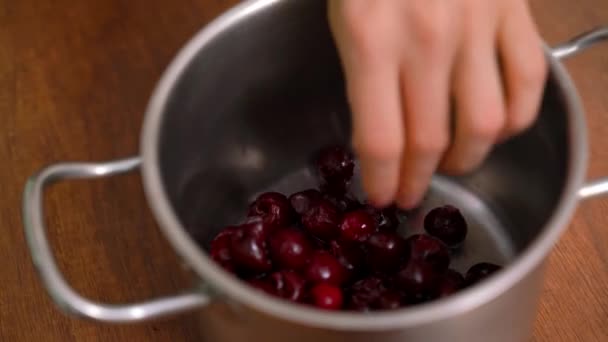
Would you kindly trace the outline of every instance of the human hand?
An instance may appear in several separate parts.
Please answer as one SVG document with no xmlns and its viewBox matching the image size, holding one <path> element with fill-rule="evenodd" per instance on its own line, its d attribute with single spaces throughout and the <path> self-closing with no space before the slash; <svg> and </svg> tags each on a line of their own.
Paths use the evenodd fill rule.
<svg viewBox="0 0 608 342">
<path fill-rule="evenodd" d="M 421 200 L 436 169 L 453 174 L 461 174 L 472 170 L 482 162 L 495 143 L 523 131 L 535 121 L 546 77 L 546 63 L 541 40 L 530 14 L 526 0 L 373 0 L 329 0 L 329 20 L 346 76 L 348 97 L 353 113 L 353 145 L 361 164 L 363 186 L 370 200 L 380 207 L 395 201 L 403 208 L 412 208 Z M 449 116 L 452 103 L 454 117 Z"/>
</svg>

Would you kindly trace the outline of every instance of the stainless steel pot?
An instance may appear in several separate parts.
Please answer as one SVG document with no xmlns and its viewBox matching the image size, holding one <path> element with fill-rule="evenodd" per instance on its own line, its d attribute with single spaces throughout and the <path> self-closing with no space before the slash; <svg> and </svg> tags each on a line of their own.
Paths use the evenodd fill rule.
<svg viewBox="0 0 608 342">
<path fill-rule="evenodd" d="M 259 0 L 242 2 L 202 30 L 182 49 L 162 77 L 149 102 L 141 137 L 141 157 L 103 163 L 64 163 L 47 166 L 27 182 L 23 202 L 25 230 L 34 263 L 51 297 L 64 312 L 97 321 L 127 323 L 193 310 L 200 312 L 202 333 L 210 341 L 236 341 L 245 336 L 262 341 L 403 341 L 525 341 L 530 334 L 543 281 L 544 262 L 567 225 L 579 201 L 608 192 L 608 179 L 585 184 L 588 142 L 584 113 L 576 90 L 559 60 L 572 55 L 592 43 L 608 37 L 608 29 L 598 29 L 546 52 L 550 70 L 538 123 L 524 134 L 497 147 L 482 167 L 473 174 L 458 178 L 436 175 L 425 206 L 450 200 L 463 208 L 473 227 L 463 256 L 456 261 L 456 267 L 464 268 L 477 258 L 508 263 L 504 270 L 478 285 L 450 297 L 403 310 L 370 314 L 323 312 L 261 295 L 223 271 L 208 257 L 204 247 L 213 233 L 239 216 L 249 199 L 263 189 L 299 190 L 311 180 L 305 169 L 307 155 L 326 143 L 349 142 L 350 123 L 339 62 L 326 21 L 324 1 Z M 200 283 L 182 294 L 141 303 L 118 305 L 96 303 L 79 295 L 66 283 L 55 263 L 45 235 L 43 193 L 48 184 L 64 179 L 105 177 L 141 168 L 148 202 L 167 239 L 189 267 L 200 276 Z"/>
</svg>

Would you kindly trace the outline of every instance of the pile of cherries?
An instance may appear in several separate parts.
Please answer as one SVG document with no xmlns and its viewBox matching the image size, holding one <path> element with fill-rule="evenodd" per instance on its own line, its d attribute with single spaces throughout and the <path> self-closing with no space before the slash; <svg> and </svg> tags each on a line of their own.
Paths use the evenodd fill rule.
<svg viewBox="0 0 608 342">
<path fill-rule="evenodd" d="M 249 205 L 247 219 L 238 225 L 226 227 L 213 239 L 210 248 L 211 257 L 224 268 L 252 286 L 269 294 L 295 302 L 330 310 L 351 310 L 362 311 L 389 310 L 425 302 L 452 294 L 485 278 L 502 267 L 489 263 L 479 263 L 472 266 L 464 276 L 450 267 L 451 253 L 462 244 L 467 234 L 467 223 L 457 208 L 447 205 L 432 209 L 424 218 L 425 234 L 414 234 L 405 239 L 396 231 L 405 214 L 394 206 L 380 209 L 358 201 L 348 192 L 354 169 L 353 154 L 341 147 L 329 147 L 321 150 L 314 163 L 319 180 L 319 190 L 309 189 L 286 196 L 277 192 L 267 192 L 260 195 Z"/>
</svg>

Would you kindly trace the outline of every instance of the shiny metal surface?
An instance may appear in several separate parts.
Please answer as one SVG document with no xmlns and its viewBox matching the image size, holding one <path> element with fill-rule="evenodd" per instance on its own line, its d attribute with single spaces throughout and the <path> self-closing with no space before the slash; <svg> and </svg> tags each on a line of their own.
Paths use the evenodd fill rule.
<svg viewBox="0 0 608 342">
<path fill-rule="evenodd" d="M 552 49 L 552 55 L 559 59 L 563 59 L 571 57 L 581 52 L 597 43 L 608 39 L 608 27 L 601 28 L 597 28 L 581 34 L 564 43 L 557 46 Z M 583 199 L 587 199 L 598 196 L 608 194 L 608 177 L 606 177 L 601 179 L 595 180 L 582 187 L 579 192 L 579 196 Z"/>
<path fill-rule="evenodd" d="M 229 327 L 246 327 L 252 311 L 264 316 L 241 335 L 254 334 L 273 339 L 337 341 L 346 337 L 364 336 L 392 340 L 406 337 L 412 341 L 488 341 L 524 341 L 533 319 L 544 260 L 566 227 L 577 204 L 587 165 L 587 136 L 582 108 L 575 88 L 560 62 L 547 49 L 550 71 L 539 120 L 534 127 L 521 136 L 497 147 L 483 166 L 468 176 L 448 179 L 479 199 L 499 221 L 515 255 L 504 271 L 480 285 L 444 300 L 393 312 L 368 315 L 342 312 L 329 313 L 294 305 L 259 294 L 224 272 L 211 261 L 198 243 L 205 245 L 212 234 L 241 215 L 244 205 L 258 192 L 272 186 L 275 181 L 306 167 L 307 156 L 325 143 L 350 141 L 350 122 L 344 94 L 342 74 L 325 18 L 324 1 L 246 1 L 209 25 L 189 42 L 166 71 L 149 103 L 141 142 L 145 188 L 154 213 L 168 239 L 187 262 L 209 284 L 225 294 L 235 313 L 222 322 Z M 220 332 L 214 340 L 231 340 Z M 213 325 L 222 325 L 218 317 Z"/>
<path fill-rule="evenodd" d="M 573 38 L 569 41 L 559 45 L 553 48 L 552 55 L 557 58 L 562 59 L 570 57 L 599 42 L 608 39 L 608 27 L 601 28 L 597 28 L 581 34 Z"/>
<path fill-rule="evenodd" d="M 125 170 L 137 167 L 135 160 L 124 164 L 96 164 L 81 168 L 52 166 L 33 178 L 26 189 L 24 207 L 28 239 L 35 261 L 49 292 L 64 310 L 94 319 L 118 322 L 140 320 L 204 306 L 200 313 L 202 330 L 209 341 L 235 341 L 255 336 L 256 340 L 297 342 L 302 341 L 430 341 L 515 342 L 527 340 L 534 319 L 546 258 L 566 227 L 580 198 L 606 193 L 605 183 L 594 183 L 584 187 L 588 150 L 584 115 L 576 89 L 558 59 L 568 56 L 600 38 L 594 32 L 546 53 L 550 70 L 538 122 L 524 134 L 496 147 L 481 168 L 464 177 L 436 176 L 425 205 L 448 201 L 461 206 L 472 222 L 471 239 L 464 255 L 455 262 L 461 270 L 483 257 L 507 263 L 505 269 L 481 284 L 450 297 L 424 305 L 370 315 L 345 312 L 326 312 L 293 304 L 261 294 L 227 274 L 208 257 L 205 248 L 214 232 L 242 217 L 245 205 L 259 192 L 273 187 L 293 191 L 305 186 L 309 155 L 324 144 L 350 142 L 350 115 L 345 97 L 342 72 L 325 16 L 325 1 L 252 0 L 242 2 L 203 29 L 181 50 L 162 77 L 149 102 L 141 138 L 143 184 L 150 207 L 169 242 L 210 290 L 220 295 L 210 300 L 203 292 L 195 292 L 138 306 L 139 314 L 120 308 L 93 303 L 79 296 L 61 279 L 45 240 L 41 193 L 48 182 L 68 176 L 100 176 L 119 165 Z"/>
<path fill-rule="evenodd" d="M 140 303 L 118 305 L 97 303 L 81 296 L 68 284 L 57 267 L 46 237 L 46 229 L 44 221 L 44 214 L 43 197 L 45 188 L 55 182 L 70 179 L 84 179 L 104 177 L 125 173 L 137 169 L 140 165 L 142 160 L 138 157 L 104 163 L 66 163 L 49 166 L 29 179 L 26 186 L 23 199 L 23 214 L 26 237 L 35 266 L 49 294 L 61 309 L 79 317 L 101 321 L 125 323 L 150 319 L 204 306 L 208 301 L 207 296 L 198 290 L 170 297 L 157 299 Z"/>
<path fill-rule="evenodd" d="M 589 183 L 582 187 L 579 192 L 579 196 L 583 199 L 588 199 L 599 196 L 605 196 L 608 192 L 608 178 L 602 178 Z"/>
<path fill-rule="evenodd" d="M 440 319 L 419 324 L 415 328 L 407 327 L 400 328 L 396 326 L 379 330 L 350 328 L 338 329 L 329 329 L 316 326 L 299 324 L 290 320 L 280 319 L 250 307 L 245 307 L 232 303 L 217 302 L 201 312 L 199 321 L 206 341 L 245 341 L 255 335 L 255 341 L 324 342 L 344 341 L 363 342 L 375 341 L 388 342 L 420 341 L 433 342 L 455 341 L 459 342 L 472 341 L 511 342 L 528 341 L 535 314 L 534 310 L 541 290 L 544 265 L 540 265 L 508 291 L 511 296 L 500 296 L 486 305 L 482 306 L 475 310 L 462 310 L 456 318 Z M 365 316 L 372 320 L 375 314 Z M 508 311 L 514 307 L 520 310 Z M 515 300 L 518 304 L 514 305 Z"/>
</svg>

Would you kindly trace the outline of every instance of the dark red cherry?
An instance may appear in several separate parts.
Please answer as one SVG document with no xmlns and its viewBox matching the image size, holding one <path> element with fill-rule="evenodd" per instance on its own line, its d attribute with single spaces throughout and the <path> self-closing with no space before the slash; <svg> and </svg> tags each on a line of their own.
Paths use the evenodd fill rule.
<svg viewBox="0 0 608 342">
<path fill-rule="evenodd" d="M 343 297 L 342 290 L 338 287 L 330 284 L 322 283 L 316 285 L 311 289 L 310 294 L 312 299 L 312 303 L 317 307 L 322 309 L 331 310 L 338 310 L 342 308 L 343 302 Z"/>
<path fill-rule="evenodd" d="M 302 218 L 302 222 L 306 230 L 311 234 L 323 240 L 329 241 L 337 237 L 340 233 L 340 228 L 341 216 L 337 208 L 330 202 L 326 200 L 321 200 L 317 203 L 304 214 Z"/>
<path fill-rule="evenodd" d="M 269 245 L 272 258 L 274 263 L 280 266 L 281 268 L 298 270 L 305 267 L 313 250 L 311 243 L 306 235 L 301 231 L 295 228 L 288 228 L 284 229 L 280 229 L 273 233 L 269 240 Z"/>
<path fill-rule="evenodd" d="M 266 279 L 259 279 L 255 278 L 257 279 L 251 279 L 247 281 L 248 284 L 254 288 L 258 290 L 260 290 L 268 294 L 273 295 L 277 295 L 274 285 L 269 281 Z"/>
<path fill-rule="evenodd" d="M 390 273 L 398 270 L 403 260 L 407 258 L 407 245 L 404 239 L 398 234 L 394 232 L 384 231 L 380 231 L 375 233 L 368 239 L 366 249 L 369 268 L 373 271 L 387 272 Z"/>
<path fill-rule="evenodd" d="M 456 207 L 449 205 L 445 205 L 440 207 L 435 208 L 428 212 L 424 219 L 424 228 L 427 233 L 439 239 L 452 248 L 460 245 L 465 240 L 468 229 L 465 219 L 461 213 Z"/>
<path fill-rule="evenodd" d="M 234 271 L 234 266 L 230 249 L 230 243 L 232 236 L 237 229 L 237 227 L 230 226 L 225 228 L 217 234 L 210 244 L 210 254 L 212 259 L 214 260 L 227 270 L 230 271 Z"/>
<path fill-rule="evenodd" d="M 350 182 L 348 181 L 335 180 L 330 183 L 326 183 L 322 182 L 319 186 L 321 192 L 327 196 L 332 198 L 332 201 L 335 201 L 337 199 L 341 199 L 344 195 L 348 193 Z M 337 203 L 336 204 L 341 210 L 345 210 L 346 206 L 342 206 Z M 346 204 L 346 202 L 343 203 Z"/>
<path fill-rule="evenodd" d="M 394 231 L 397 229 L 400 223 L 398 214 L 398 210 L 396 206 L 392 205 L 388 207 L 380 209 L 375 207 L 368 203 L 364 207 L 367 212 L 374 218 L 377 224 L 379 230 Z"/>
<path fill-rule="evenodd" d="M 452 269 L 448 269 L 442 276 L 437 289 L 437 293 L 438 297 L 446 297 L 458 291 L 464 287 L 465 281 L 463 276 L 458 272 Z"/>
<path fill-rule="evenodd" d="M 314 250 L 329 250 L 329 244 L 327 241 L 319 239 L 318 237 L 312 235 L 308 235 L 312 244 Z M 305 233 L 307 233 L 306 230 Z"/>
<path fill-rule="evenodd" d="M 266 237 L 274 230 L 262 217 L 256 216 L 252 216 L 250 217 L 246 217 L 244 221 L 240 226 L 255 226 L 252 228 L 256 233 L 257 234 L 261 234 L 265 236 Z"/>
<path fill-rule="evenodd" d="M 306 287 L 306 280 L 298 274 L 296 272 L 287 270 L 288 271 L 282 271 L 276 272 L 270 275 L 270 279 L 273 285 L 275 293 L 280 297 L 296 302 L 302 302 L 304 298 Z"/>
<path fill-rule="evenodd" d="M 346 241 L 357 242 L 365 242 L 377 229 L 377 225 L 373 218 L 364 209 L 345 213 L 340 226 L 341 234 L 341 238 Z"/>
<path fill-rule="evenodd" d="M 290 204 L 295 212 L 300 215 L 304 215 L 314 204 L 322 198 L 322 194 L 317 190 L 313 189 L 309 189 L 292 194 L 289 198 Z"/>
<path fill-rule="evenodd" d="M 431 293 L 434 292 L 436 285 L 441 276 L 432 265 L 422 260 L 411 259 L 397 274 L 396 280 L 401 289 L 410 296 L 417 296 L 421 294 Z"/>
<path fill-rule="evenodd" d="M 347 186 L 353 176 L 354 166 L 354 155 L 341 146 L 330 146 L 321 150 L 318 155 L 316 161 L 316 167 L 322 184 L 337 188 L 336 190 L 341 190 Z"/>
<path fill-rule="evenodd" d="M 348 272 L 351 280 L 352 279 L 363 272 L 365 265 L 365 255 L 364 251 L 359 244 L 335 240 L 330 243 L 330 251 Z"/>
<path fill-rule="evenodd" d="M 387 290 L 382 279 L 373 276 L 371 277 L 365 278 L 358 281 L 353 284 L 350 289 L 350 297 L 348 305 L 351 310 L 360 311 L 369 311 L 375 308 L 379 299 Z"/>
<path fill-rule="evenodd" d="M 347 271 L 333 255 L 325 251 L 318 250 L 313 253 L 305 273 L 306 279 L 312 283 L 327 283 L 339 286 L 345 282 L 347 275 Z"/>
<path fill-rule="evenodd" d="M 432 265 L 437 272 L 443 272 L 448 268 L 450 261 L 450 256 L 448 247 L 438 239 L 428 235 L 421 234 L 417 234 L 409 237 L 406 241 L 409 252 L 409 256 L 411 260 L 424 261 Z"/>
<path fill-rule="evenodd" d="M 406 305 L 414 305 L 432 301 L 436 299 L 436 298 L 435 294 L 431 292 L 426 293 L 422 292 L 424 293 L 409 293 L 405 295 L 404 296 Z"/>
<path fill-rule="evenodd" d="M 400 308 L 403 304 L 403 296 L 397 291 L 392 290 L 388 290 L 380 295 L 375 304 L 375 308 L 382 310 L 394 310 Z"/>
<path fill-rule="evenodd" d="M 503 268 L 498 265 L 491 263 L 486 262 L 482 262 L 474 265 L 470 267 L 466 274 L 465 280 L 466 286 L 469 286 L 477 283 L 485 279 L 496 272 L 497 272 Z"/>
<path fill-rule="evenodd" d="M 350 194 L 338 194 L 336 195 L 328 192 L 324 192 L 323 195 L 324 198 L 329 201 L 337 207 L 341 212 L 345 212 L 357 210 L 363 207 L 361 203 L 353 196 Z"/>
<path fill-rule="evenodd" d="M 254 202 L 250 204 L 249 209 L 248 216 L 261 216 L 265 223 L 274 228 L 278 228 L 286 226 L 290 224 L 293 217 L 291 205 L 285 195 L 277 192 L 267 192 L 258 196 Z"/>
<path fill-rule="evenodd" d="M 264 224 L 260 221 L 239 226 L 231 236 L 230 247 L 230 252 L 233 259 L 237 266 L 248 273 L 258 273 L 270 271 L 272 269 L 272 265 L 266 245 L 266 235 L 264 232 Z"/>
</svg>

